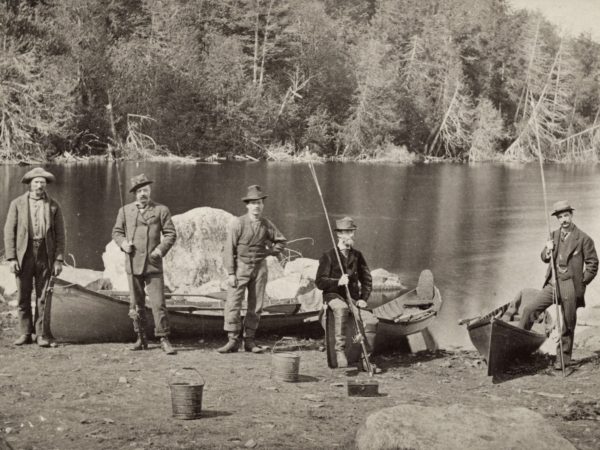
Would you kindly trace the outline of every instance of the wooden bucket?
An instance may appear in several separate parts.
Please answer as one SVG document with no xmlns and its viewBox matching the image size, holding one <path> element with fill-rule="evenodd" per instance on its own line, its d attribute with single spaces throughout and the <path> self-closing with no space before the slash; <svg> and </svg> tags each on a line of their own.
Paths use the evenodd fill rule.
<svg viewBox="0 0 600 450">
<path fill-rule="evenodd" d="M 180 369 L 182 371 L 194 371 L 198 379 L 191 381 L 185 381 L 182 379 L 175 381 L 172 374 L 169 379 L 169 385 L 171 393 L 172 409 L 172 418 L 187 420 L 196 419 L 201 417 L 202 401 L 203 390 L 205 382 L 201 375 L 195 368 L 185 367 Z"/>
<path fill-rule="evenodd" d="M 280 381 L 289 382 L 297 382 L 299 377 L 299 373 L 300 357 L 299 352 L 288 352 L 290 351 L 276 353 L 275 351 L 278 344 L 287 339 L 283 338 L 273 346 L 271 360 L 272 358 L 272 378 Z M 292 346 L 297 347 L 300 351 L 300 347 L 294 339 L 294 345 Z"/>
</svg>

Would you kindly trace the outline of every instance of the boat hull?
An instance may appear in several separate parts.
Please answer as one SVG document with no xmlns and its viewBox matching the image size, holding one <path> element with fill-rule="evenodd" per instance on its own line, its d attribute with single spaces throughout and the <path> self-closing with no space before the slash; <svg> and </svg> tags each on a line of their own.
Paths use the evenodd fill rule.
<svg viewBox="0 0 600 450">
<path fill-rule="evenodd" d="M 500 374 L 508 367 L 515 358 L 529 355 L 538 350 L 547 338 L 546 335 L 523 329 L 494 317 L 487 317 L 487 316 L 467 326 L 471 341 L 477 350 L 487 363 L 488 370 L 487 375 L 492 376 Z"/>
<path fill-rule="evenodd" d="M 124 300 L 86 289 L 81 286 L 56 279 L 51 311 L 50 329 L 54 338 L 60 342 L 85 343 L 116 342 L 129 342 L 135 339 L 131 320 L 128 315 L 129 303 Z M 169 319 L 172 338 L 178 339 L 207 337 L 223 334 L 223 310 L 190 311 L 191 312 L 169 311 Z M 278 333 L 282 334 L 315 328 L 319 311 L 290 314 L 263 314 L 260 322 L 259 333 Z M 150 308 L 146 308 L 147 330 L 149 337 L 153 337 L 154 323 Z"/>
</svg>

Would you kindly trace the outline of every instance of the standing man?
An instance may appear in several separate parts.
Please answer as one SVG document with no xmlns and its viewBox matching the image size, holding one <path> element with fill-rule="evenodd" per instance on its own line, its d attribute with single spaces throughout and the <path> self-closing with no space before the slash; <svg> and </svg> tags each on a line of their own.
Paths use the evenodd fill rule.
<svg viewBox="0 0 600 450">
<path fill-rule="evenodd" d="M 256 345 L 254 338 L 260 320 L 268 275 L 266 256 L 279 254 L 285 246 L 286 239 L 269 219 L 263 217 L 264 200 L 268 196 L 263 193 L 260 186 L 254 185 L 248 187 L 247 195 L 241 199 L 246 205 L 248 214 L 233 219 L 229 227 L 224 253 L 224 266 L 228 273 L 228 282 L 229 286 L 225 308 L 225 318 L 224 329 L 228 334 L 228 342 L 216 350 L 221 353 L 229 353 L 238 351 L 240 343 L 240 335 L 243 329 L 244 347 L 246 352 L 262 353 L 263 349 Z M 246 316 L 242 328 L 241 309 L 246 290 L 248 291 Z"/>
<path fill-rule="evenodd" d="M 323 291 L 323 301 L 333 313 L 335 336 L 335 351 L 338 368 L 348 367 L 348 362 L 346 356 L 346 334 L 348 326 L 353 326 L 350 322 L 346 285 L 359 310 L 360 317 L 364 326 L 364 331 L 370 351 L 374 348 L 378 320 L 371 312 L 365 309 L 372 290 L 372 277 L 366 261 L 362 253 L 354 247 L 354 237 L 357 227 L 351 217 L 345 217 L 336 221 L 337 247 L 325 252 L 320 259 L 316 277 L 316 286 Z M 339 265 L 336 252 L 339 256 L 344 270 Z"/>
<path fill-rule="evenodd" d="M 567 201 L 559 201 L 554 204 L 552 215 L 557 217 L 561 227 L 554 231 L 541 254 L 542 262 L 549 263 L 554 261 L 558 286 L 556 286 L 551 265 L 548 266 L 542 291 L 538 294 L 534 301 L 525 305 L 519 324 L 520 327 L 529 330 L 538 314 L 553 304 L 554 289 L 558 300 L 563 308 L 564 322 L 562 332 L 563 361 L 566 367 L 570 362 L 577 316 L 576 308 L 585 306 L 584 295 L 587 286 L 596 276 L 598 269 L 598 259 L 593 240 L 585 233 L 577 228 L 572 221 L 574 210 Z M 557 356 L 554 368 L 561 370 L 560 346 L 557 346 Z"/>
<path fill-rule="evenodd" d="M 35 322 L 36 343 L 41 347 L 51 346 L 50 320 L 44 320 L 45 304 L 45 295 L 44 288 L 52 275 L 57 276 L 61 273 L 65 250 L 65 228 L 60 204 L 46 193 L 46 185 L 55 181 L 54 175 L 41 168 L 34 168 L 23 176 L 22 183 L 29 184 L 28 192 L 18 197 L 11 202 L 6 220 L 4 231 L 4 241 L 6 257 L 10 265 L 10 271 L 15 274 L 18 291 L 18 311 L 21 335 L 13 344 L 20 345 L 32 343 Z M 34 319 L 32 319 L 31 296 L 34 286 L 37 300 Z"/>
<path fill-rule="evenodd" d="M 130 192 L 135 194 L 136 200 L 120 209 L 112 233 L 112 238 L 126 255 L 126 270 L 129 282 L 131 305 L 129 314 L 133 321 L 134 330 L 137 335 L 137 340 L 131 350 L 140 350 L 147 349 L 146 332 L 145 297 L 147 292 L 155 324 L 155 336 L 160 337 L 161 347 L 166 354 L 176 354 L 168 339 L 170 328 L 164 295 L 163 258 L 176 241 L 176 231 L 168 208 L 151 200 L 151 182 L 143 173 L 132 178 Z"/>
</svg>

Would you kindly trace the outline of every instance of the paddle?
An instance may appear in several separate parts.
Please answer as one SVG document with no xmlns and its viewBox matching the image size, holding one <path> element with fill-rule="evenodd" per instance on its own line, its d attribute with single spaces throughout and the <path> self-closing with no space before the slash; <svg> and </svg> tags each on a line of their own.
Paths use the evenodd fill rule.
<svg viewBox="0 0 600 450">
<path fill-rule="evenodd" d="M 298 302 L 294 304 L 282 304 L 268 305 L 263 307 L 262 311 L 272 314 L 283 314 L 292 315 L 297 313 L 301 306 Z M 168 311 L 185 311 L 189 312 L 198 311 L 224 311 L 223 307 L 214 306 L 203 307 L 205 306 L 189 305 L 188 304 L 182 305 L 176 305 L 167 305 Z"/>
</svg>

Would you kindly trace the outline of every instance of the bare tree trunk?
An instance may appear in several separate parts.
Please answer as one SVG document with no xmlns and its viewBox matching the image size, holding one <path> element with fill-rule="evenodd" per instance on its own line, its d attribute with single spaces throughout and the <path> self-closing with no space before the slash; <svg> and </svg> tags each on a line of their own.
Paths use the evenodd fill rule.
<svg viewBox="0 0 600 450">
<path fill-rule="evenodd" d="M 257 80 L 258 64 L 258 46 L 259 46 L 258 42 L 259 38 L 259 18 L 260 4 L 261 0 L 256 0 L 256 12 L 255 29 L 254 44 L 253 67 L 253 84 L 256 84 Z"/>
<path fill-rule="evenodd" d="M 513 121 L 515 123 L 517 123 L 521 106 L 523 103 L 523 118 L 526 114 L 527 101 L 529 88 L 529 83 L 531 76 L 531 72 L 533 65 L 536 51 L 540 25 L 540 19 L 536 26 L 536 31 L 533 45 L 530 52 L 530 57 L 526 77 L 525 84 L 523 88 L 515 114 Z"/>
<path fill-rule="evenodd" d="M 430 152 L 434 150 L 442 130 L 445 126 L 453 106 L 459 90 L 459 86 L 458 82 L 453 95 L 453 96 L 447 109 L 445 113 L 441 123 L 435 136 L 430 147 Z"/>
<path fill-rule="evenodd" d="M 263 88 L 262 87 L 264 74 L 264 67 L 267 49 L 268 37 L 268 30 L 270 23 L 271 12 L 274 0 L 270 0 L 269 6 L 266 19 L 262 51 L 261 63 L 259 81 L 259 87 Z"/>
</svg>

